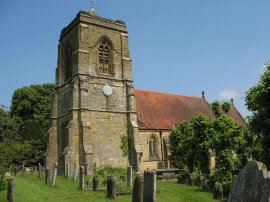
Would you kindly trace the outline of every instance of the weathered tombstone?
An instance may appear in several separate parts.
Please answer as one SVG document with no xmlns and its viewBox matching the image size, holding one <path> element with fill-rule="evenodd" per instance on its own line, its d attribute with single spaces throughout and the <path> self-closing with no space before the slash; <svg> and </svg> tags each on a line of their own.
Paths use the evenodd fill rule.
<svg viewBox="0 0 270 202">
<path fill-rule="evenodd" d="M 23 162 L 22 167 L 22 175 L 24 175 L 25 169 L 25 164 Z"/>
<path fill-rule="evenodd" d="M 116 199 L 116 187 L 115 185 L 116 181 L 114 177 L 112 176 L 108 176 L 107 179 L 107 197 L 111 199 Z"/>
<path fill-rule="evenodd" d="M 214 186 L 213 197 L 213 198 L 218 199 L 223 199 L 223 192 L 222 185 L 220 183 L 216 182 Z"/>
<path fill-rule="evenodd" d="M 84 190 L 84 167 L 82 166 L 80 166 L 80 189 L 83 190 Z"/>
<path fill-rule="evenodd" d="M 132 166 L 128 166 L 127 169 L 127 181 L 128 185 L 131 185 L 132 183 Z"/>
<path fill-rule="evenodd" d="M 65 167 L 65 175 L 68 179 L 69 177 L 69 164 L 70 163 L 66 162 Z"/>
<path fill-rule="evenodd" d="M 88 169 L 88 164 L 85 164 L 84 166 L 85 176 L 88 176 L 88 171 L 89 167 Z"/>
<path fill-rule="evenodd" d="M 50 169 L 46 169 L 45 172 L 45 184 L 49 184 L 48 183 L 50 179 Z"/>
<path fill-rule="evenodd" d="M 197 185 L 201 187 L 202 187 L 203 183 L 203 176 L 201 174 L 198 179 Z"/>
<path fill-rule="evenodd" d="M 237 177 L 234 177 L 230 190 L 228 202 L 236 202 L 253 201 L 260 202 L 269 201 L 270 195 L 270 176 L 265 165 L 263 163 L 255 161 L 251 161 L 242 169 Z"/>
<path fill-rule="evenodd" d="M 42 168 L 40 162 L 38 165 L 38 178 L 42 178 L 41 177 Z"/>
<path fill-rule="evenodd" d="M 189 178 L 189 184 L 193 186 L 194 186 L 194 179 L 192 175 L 190 173 Z"/>
<path fill-rule="evenodd" d="M 58 164 L 59 163 L 55 162 L 54 167 L 52 178 L 51 185 L 53 188 L 55 186 L 57 175 L 57 168 Z"/>
<path fill-rule="evenodd" d="M 148 170 L 144 171 L 144 178 L 143 195 L 143 201 L 146 202 L 156 202 L 156 182 L 157 178 L 156 173 L 155 171 L 151 171 Z"/>
<path fill-rule="evenodd" d="M 98 191 L 99 185 L 99 183 L 98 176 L 93 176 L 93 191 Z"/>
<path fill-rule="evenodd" d="M 132 198 L 132 202 L 142 202 L 143 200 L 143 181 L 141 177 L 141 176 L 138 175 L 135 179 L 134 182 L 133 191 Z"/>
<path fill-rule="evenodd" d="M 14 183 L 14 179 L 15 178 L 11 177 L 8 179 L 8 183 L 7 196 L 7 201 L 10 202 L 14 202 L 15 200 L 15 196 L 14 191 L 15 187 Z"/>
<path fill-rule="evenodd" d="M 205 191 L 209 190 L 208 180 L 207 182 L 207 180 L 204 180 L 202 184 L 202 189 Z"/>
<path fill-rule="evenodd" d="M 76 181 L 77 177 L 77 165 L 75 162 L 73 169 L 73 181 Z"/>
</svg>

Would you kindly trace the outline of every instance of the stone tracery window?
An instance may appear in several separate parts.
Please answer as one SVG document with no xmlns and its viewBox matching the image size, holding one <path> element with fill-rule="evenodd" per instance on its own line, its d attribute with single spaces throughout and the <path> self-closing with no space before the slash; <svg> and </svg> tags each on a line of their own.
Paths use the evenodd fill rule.
<svg viewBox="0 0 270 202">
<path fill-rule="evenodd" d="M 105 39 L 101 41 L 98 47 L 99 55 L 99 66 L 98 71 L 102 73 L 111 74 L 113 74 L 112 64 L 112 60 L 111 53 L 112 55 L 111 49 L 111 45 L 108 40 L 105 40 Z"/>
<path fill-rule="evenodd" d="M 157 157 L 157 138 L 153 135 L 152 135 L 149 140 L 149 155 L 150 159 L 156 159 Z"/>
</svg>

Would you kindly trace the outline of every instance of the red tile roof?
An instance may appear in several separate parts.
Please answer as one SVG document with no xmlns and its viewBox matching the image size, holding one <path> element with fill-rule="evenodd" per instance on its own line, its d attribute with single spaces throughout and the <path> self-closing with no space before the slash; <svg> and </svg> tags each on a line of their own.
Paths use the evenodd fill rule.
<svg viewBox="0 0 270 202">
<path fill-rule="evenodd" d="M 136 98 L 136 107 L 138 123 L 139 129 L 172 129 L 174 124 L 178 124 L 182 121 L 189 121 L 196 115 L 201 114 L 205 114 L 214 117 L 214 115 L 209 105 L 206 100 L 201 97 L 197 97 L 181 95 L 156 92 L 149 91 L 143 90 L 136 90 L 134 91 Z M 245 126 L 245 122 L 242 117 L 237 110 L 233 107 L 228 114 L 241 124 Z"/>
</svg>

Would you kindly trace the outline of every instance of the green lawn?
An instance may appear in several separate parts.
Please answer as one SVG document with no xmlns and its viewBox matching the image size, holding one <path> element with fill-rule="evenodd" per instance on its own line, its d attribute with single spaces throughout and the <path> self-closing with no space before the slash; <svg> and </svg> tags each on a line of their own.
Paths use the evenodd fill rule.
<svg viewBox="0 0 270 202">
<path fill-rule="evenodd" d="M 72 182 L 72 181 L 62 177 L 57 177 L 56 187 L 50 187 L 44 184 L 44 180 L 38 179 L 36 175 L 32 174 L 33 175 L 17 176 L 15 179 L 15 198 L 16 202 L 56 202 L 69 201 L 84 202 L 88 201 L 95 202 L 101 202 L 112 201 L 106 198 L 106 192 L 101 191 L 97 192 L 89 191 L 80 191 L 78 188 L 78 182 Z M 186 185 L 178 184 L 174 181 L 158 181 L 157 189 L 158 187 L 157 200 L 159 202 L 209 202 L 213 201 L 217 202 L 217 200 L 212 199 L 212 194 L 207 192 L 203 192 L 200 188 Z M 131 195 L 126 195 L 124 196 L 117 196 L 116 202 L 131 202 Z M 6 191 L 2 191 L 0 194 L 0 201 L 6 201 Z"/>
</svg>

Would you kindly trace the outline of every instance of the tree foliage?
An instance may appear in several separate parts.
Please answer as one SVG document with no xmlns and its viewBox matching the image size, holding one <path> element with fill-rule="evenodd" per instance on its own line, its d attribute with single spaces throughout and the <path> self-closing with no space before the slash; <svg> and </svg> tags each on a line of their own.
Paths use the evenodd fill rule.
<svg viewBox="0 0 270 202">
<path fill-rule="evenodd" d="M 249 117 L 249 123 L 250 129 L 255 133 L 256 137 L 262 146 L 262 152 L 258 155 L 259 159 L 264 162 L 269 168 L 270 164 L 270 63 L 266 67 L 257 84 L 250 88 L 246 93 L 246 105 L 248 109 L 252 112 L 252 116 Z"/>
<path fill-rule="evenodd" d="M 226 184 L 230 183 L 232 179 L 232 171 L 238 167 L 242 167 L 247 161 L 247 158 L 251 156 L 252 150 L 248 148 L 256 141 L 252 138 L 248 139 L 249 135 L 246 131 L 247 130 L 235 122 L 235 120 L 218 112 L 216 118 L 212 118 L 205 115 L 200 115 L 193 117 L 192 121 L 188 122 L 183 122 L 178 125 L 176 129 L 173 130 L 170 136 L 171 161 L 174 166 L 180 169 L 180 173 L 185 174 L 183 173 L 190 172 L 196 178 L 200 175 L 209 180 L 211 175 L 216 181 Z M 214 152 L 216 162 L 214 170 L 210 170 L 210 157 Z M 214 104 L 219 108 L 221 105 Z"/>
</svg>

